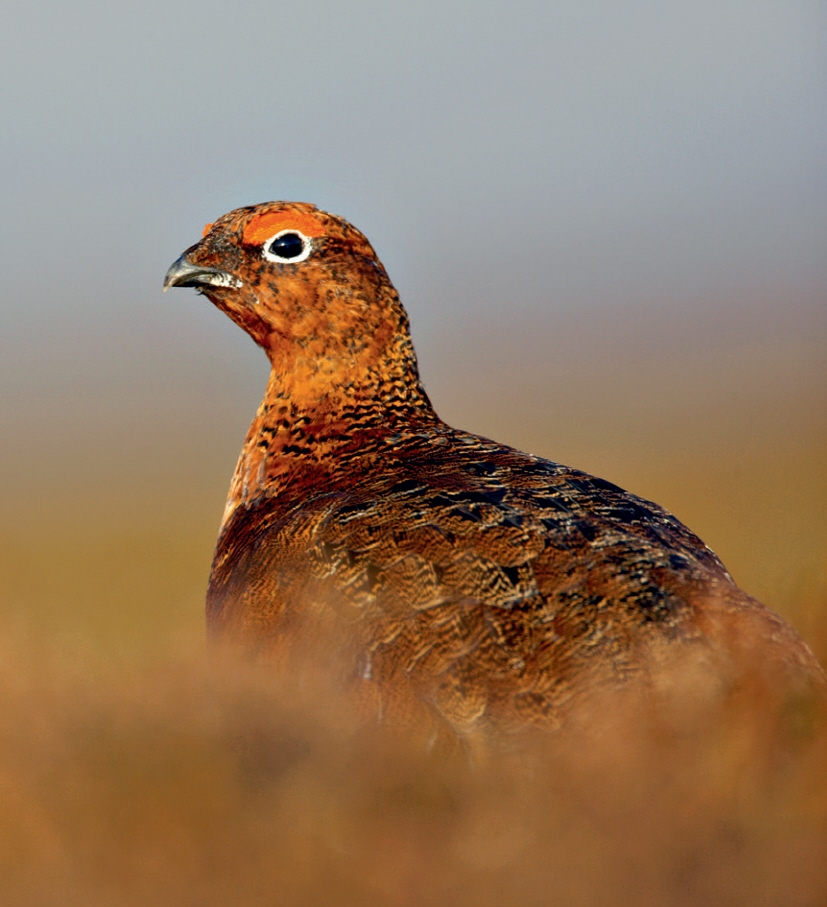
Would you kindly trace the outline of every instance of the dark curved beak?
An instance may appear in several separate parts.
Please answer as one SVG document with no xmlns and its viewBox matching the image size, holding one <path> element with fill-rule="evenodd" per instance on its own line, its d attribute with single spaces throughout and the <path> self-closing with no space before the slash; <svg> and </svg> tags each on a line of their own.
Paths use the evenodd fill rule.
<svg viewBox="0 0 827 907">
<path fill-rule="evenodd" d="M 172 287 L 191 287 L 198 288 L 210 286 L 221 287 L 242 287 L 242 283 L 239 279 L 224 271 L 194 264 L 187 259 L 185 251 L 170 267 L 165 275 L 163 287 L 164 291 Z"/>
</svg>

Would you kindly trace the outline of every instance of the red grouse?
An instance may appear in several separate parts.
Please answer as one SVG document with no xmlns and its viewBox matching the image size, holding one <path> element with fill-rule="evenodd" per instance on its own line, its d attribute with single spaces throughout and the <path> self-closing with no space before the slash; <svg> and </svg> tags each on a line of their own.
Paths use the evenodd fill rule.
<svg viewBox="0 0 827 907">
<path fill-rule="evenodd" d="M 308 204 L 273 202 L 235 210 L 217 220 L 168 270 L 164 287 L 195 287 L 246 331 L 266 353 L 273 367 L 264 397 L 250 429 L 233 477 L 210 577 L 206 614 L 211 634 L 276 662 L 330 658 L 385 711 L 418 709 L 460 734 L 475 728 L 555 726 L 585 691 L 647 681 L 655 665 L 679 661 L 688 652 L 705 653 L 724 675 L 734 652 L 748 652 L 794 686 L 822 686 L 823 673 L 807 647 L 785 622 L 739 589 L 714 553 L 666 510 L 598 478 L 448 426 L 437 416 L 420 381 L 406 313 L 382 265 L 365 237 L 348 222 Z"/>
</svg>

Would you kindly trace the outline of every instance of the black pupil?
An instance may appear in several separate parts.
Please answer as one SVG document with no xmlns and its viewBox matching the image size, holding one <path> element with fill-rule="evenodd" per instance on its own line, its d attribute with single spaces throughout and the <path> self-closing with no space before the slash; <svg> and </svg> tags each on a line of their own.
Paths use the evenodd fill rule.
<svg viewBox="0 0 827 907">
<path fill-rule="evenodd" d="M 290 259 L 298 257 L 304 250 L 304 240 L 296 233 L 290 233 L 286 233 L 274 239 L 270 246 L 270 252 L 279 257 L 285 259 Z"/>
</svg>

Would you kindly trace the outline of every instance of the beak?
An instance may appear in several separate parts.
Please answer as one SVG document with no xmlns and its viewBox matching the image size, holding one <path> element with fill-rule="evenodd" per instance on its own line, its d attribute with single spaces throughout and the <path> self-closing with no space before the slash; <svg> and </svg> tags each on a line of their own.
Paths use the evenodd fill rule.
<svg viewBox="0 0 827 907">
<path fill-rule="evenodd" d="M 243 285 L 240 280 L 227 272 L 194 264 L 187 259 L 185 252 L 172 264 L 166 273 L 163 286 L 164 292 L 171 287 L 192 287 L 199 288 L 209 286 L 238 288 Z"/>
</svg>

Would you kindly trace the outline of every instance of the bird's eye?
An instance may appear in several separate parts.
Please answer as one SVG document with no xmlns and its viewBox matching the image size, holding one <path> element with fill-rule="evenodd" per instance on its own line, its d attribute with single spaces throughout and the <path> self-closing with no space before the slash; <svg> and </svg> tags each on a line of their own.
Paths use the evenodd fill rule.
<svg viewBox="0 0 827 907">
<path fill-rule="evenodd" d="M 302 261 L 307 258 L 311 250 L 311 243 L 308 237 L 297 231 L 288 229 L 281 231 L 263 244 L 263 255 L 268 260 L 281 263 L 294 263 Z"/>
</svg>

